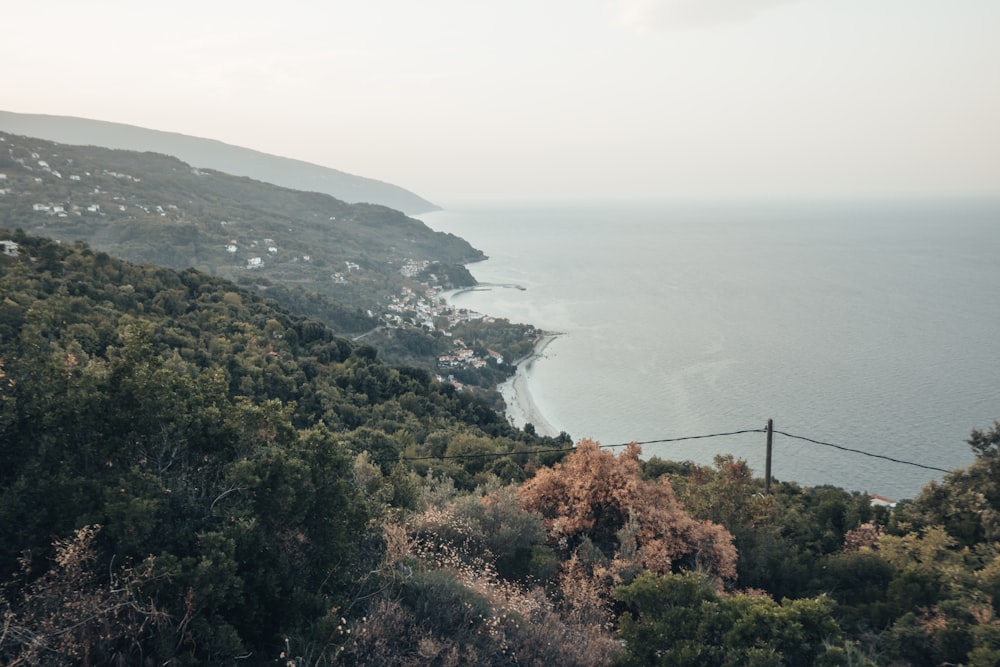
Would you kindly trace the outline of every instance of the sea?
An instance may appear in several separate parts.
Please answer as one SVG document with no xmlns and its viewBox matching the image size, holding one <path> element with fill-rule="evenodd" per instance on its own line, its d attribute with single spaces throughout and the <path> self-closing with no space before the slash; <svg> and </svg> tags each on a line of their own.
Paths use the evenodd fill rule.
<svg viewBox="0 0 1000 667">
<path fill-rule="evenodd" d="M 760 477 L 765 469 L 767 419 L 773 419 L 772 476 L 807 486 L 830 485 L 899 500 L 915 497 L 924 485 L 975 459 L 966 442 L 972 428 L 988 428 L 1000 415 L 1000 200 L 926 200 L 918 201 L 679 202 L 647 204 L 467 206 L 420 216 L 431 228 L 460 235 L 490 257 L 469 267 L 482 288 L 452 295 L 452 304 L 560 334 L 519 369 L 523 400 L 533 405 L 537 431 L 593 439 L 607 446 L 641 441 L 644 455 L 709 465 L 719 453 L 745 459 Z M 511 417 L 532 413 L 512 408 Z"/>
</svg>

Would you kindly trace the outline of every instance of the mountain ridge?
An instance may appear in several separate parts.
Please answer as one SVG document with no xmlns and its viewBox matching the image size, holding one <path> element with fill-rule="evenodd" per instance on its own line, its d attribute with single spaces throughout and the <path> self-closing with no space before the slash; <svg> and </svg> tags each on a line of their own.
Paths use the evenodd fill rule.
<svg viewBox="0 0 1000 667">
<path fill-rule="evenodd" d="M 244 176 L 292 189 L 329 194 L 348 203 L 370 203 L 383 205 L 411 215 L 439 210 L 438 206 L 408 190 L 396 185 L 296 159 L 278 156 L 212 139 L 140 127 L 134 125 L 69 116 L 18 113 L 0 110 L 0 130 L 13 134 L 40 138 L 65 144 L 98 146 L 113 149 L 160 153 L 173 156 L 195 167 L 213 169 L 237 176 Z"/>
</svg>

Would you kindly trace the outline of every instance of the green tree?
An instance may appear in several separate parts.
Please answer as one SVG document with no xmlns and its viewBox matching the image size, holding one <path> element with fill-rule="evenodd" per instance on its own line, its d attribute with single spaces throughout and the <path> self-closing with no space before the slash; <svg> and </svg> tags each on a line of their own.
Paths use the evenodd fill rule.
<svg viewBox="0 0 1000 667">
<path fill-rule="evenodd" d="M 626 650 L 617 663 L 623 665 L 701 666 L 774 665 L 802 666 L 864 664 L 858 661 L 849 662 L 850 649 L 844 644 L 841 631 L 833 617 L 833 601 L 823 597 L 784 601 L 780 604 L 768 597 L 720 594 L 709 578 L 699 573 L 670 574 L 659 576 L 645 572 L 632 583 L 616 589 L 616 597 L 628 610 L 620 618 L 620 635 Z"/>
</svg>

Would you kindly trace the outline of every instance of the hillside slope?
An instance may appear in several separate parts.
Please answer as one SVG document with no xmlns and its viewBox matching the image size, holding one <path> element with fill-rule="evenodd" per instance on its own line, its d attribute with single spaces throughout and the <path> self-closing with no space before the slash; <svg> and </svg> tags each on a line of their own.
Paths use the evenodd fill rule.
<svg viewBox="0 0 1000 667">
<path fill-rule="evenodd" d="M 362 336 L 391 362 L 415 364 L 454 377 L 456 383 L 492 387 L 514 370 L 504 359 L 519 359 L 530 350 L 537 332 L 532 328 L 459 312 L 442 304 L 436 296 L 442 289 L 475 285 L 475 281 L 463 264 L 485 258 L 483 253 L 453 234 L 433 231 L 420 221 L 383 206 L 345 203 L 326 194 L 298 191 L 211 170 L 194 168 L 172 156 L 65 144 L 0 132 L 0 227 L 18 228 L 66 242 L 81 240 L 104 252 L 135 262 L 148 262 L 178 269 L 193 268 L 257 289 L 300 313 L 320 319 L 339 333 Z"/>
<path fill-rule="evenodd" d="M 235 655 L 254 658 L 245 664 L 269 664 L 282 650 L 282 638 L 312 635 L 323 641 L 324 618 L 353 600 L 384 549 L 369 520 L 380 513 L 381 495 L 359 487 L 354 470 L 357 455 L 375 463 L 370 475 L 390 474 L 403 453 L 424 464 L 444 443 L 475 444 L 482 457 L 466 468 L 455 461 L 435 461 L 434 469 L 471 488 L 475 474 L 525 478 L 525 468 L 557 459 L 566 443 L 519 432 L 482 401 L 437 382 L 425 371 L 377 362 L 373 350 L 336 337 L 321 324 L 289 313 L 255 293 L 202 273 L 127 263 L 86 247 L 17 233 L 4 238 L 17 249 L 0 255 L 0 455 L 7 464 L 0 469 L 0 571 L 0 611 L 18 606 L 18 621 L 0 631 L 0 664 L 145 664 L 142 657 L 158 656 L 157 664 L 233 664 Z M 76 533 L 82 561 L 50 560 L 52 536 L 68 539 Z M 66 589 L 50 578 L 75 561 Z M 127 584 L 105 591 L 106 574 Z M 12 659 L 38 650 L 38 661 Z M 95 560 L 101 564 L 97 578 L 90 569 Z M 19 569 L 26 579 L 7 581 Z"/>
<path fill-rule="evenodd" d="M 437 210 L 436 205 L 399 186 L 298 160 L 276 156 L 214 140 L 116 123 L 74 117 L 15 113 L 0 110 L 0 131 L 40 138 L 67 144 L 95 146 L 144 152 L 149 151 L 174 156 L 195 167 L 216 170 L 299 190 L 324 193 L 350 203 L 371 203 L 387 206 L 412 215 Z"/>
</svg>

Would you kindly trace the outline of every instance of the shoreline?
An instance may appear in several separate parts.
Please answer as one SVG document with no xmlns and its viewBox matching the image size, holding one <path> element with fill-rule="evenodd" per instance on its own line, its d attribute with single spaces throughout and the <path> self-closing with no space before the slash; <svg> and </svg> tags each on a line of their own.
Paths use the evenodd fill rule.
<svg viewBox="0 0 1000 667">
<path fill-rule="evenodd" d="M 561 432 L 548 421 L 534 400 L 530 391 L 530 375 L 535 361 L 543 358 L 546 348 L 557 338 L 563 334 L 555 332 L 542 332 L 530 352 L 511 363 L 516 369 L 513 375 L 493 388 L 500 393 L 505 406 L 504 415 L 514 427 L 523 428 L 525 424 L 531 423 L 538 435 L 556 437 Z M 446 290 L 439 293 L 438 298 L 451 305 L 453 297 L 466 293 L 477 291 L 490 291 L 494 289 L 514 289 L 525 291 L 525 286 L 512 283 L 478 283 L 474 285 Z"/>
<path fill-rule="evenodd" d="M 531 352 L 515 362 L 516 369 L 515 374 L 497 387 L 504 401 L 506 418 L 516 427 L 523 428 L 525 424 L 531 423 L 538 435 L 554 437 L 561 433 L 546 418 L 534 400 L 530 390 L 530 373 L 535 362 L 543 357 L 547 347 L 562 334 L 548 332 L 539 337 Z"/>
</svg>

